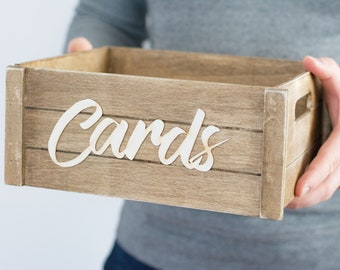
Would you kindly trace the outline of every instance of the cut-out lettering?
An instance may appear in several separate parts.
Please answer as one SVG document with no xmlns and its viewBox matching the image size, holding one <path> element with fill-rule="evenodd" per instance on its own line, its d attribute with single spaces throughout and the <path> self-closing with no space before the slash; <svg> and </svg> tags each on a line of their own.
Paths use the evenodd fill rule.
<svg viewBox="0 0 340 270">
<path fill-rule="evenodd" d="M 209 171 L 212 167 L 215 160 L 211 150 L 230 140 L 230 137 L 213 145 L 209 145 L 209 139 L 213 135 L 221 130 L 215 126 L 208 126 L 202 131 L 201 140 L 204 150 L 195 156 L 191 157 L 193 149 L 203 125 L 205 114 L 203 110 L 198 109 L 195 115 L 191 125 L 187 132 L 179 127 L 175 127 L 163 135 L 165 124 L 161 119 L 154 120 L 148 127 L 142 119 L 138 121 L 128 141 L 125 149 L 121 151 L 121 145 L 126 135 L 128 128 L 128 124 L 124 119 L 120 123 L 109 117 L 103 118 L 103 111 L 100 105 L 96 102 L 90 99 L 86 99 L 76 103 L 67 110 L 61 117 L 56 124 L 50 136 L 48 143 L 48 150 L 51 160 L 56 164 L 62 167 L 70 167 L 78 165 L 82 162 L 92 153 L 97 155 L 101 155 L 110 147 L 113 156 L 120 159 L 124 157 L 133 160 L 144 142 L 146 137 L 150 135 L 151 143 L 158 148 L 158 157 L 161 163 L 165 165 L 170 165 L 179 157 L 184 166 L 189 169 L 194 169 L 204 172 Z M 56 158 L 57 146 L 61 136 L 66 128 L 72 121 L 75 117 L 85 110 L 94 107 L 95 111 L 90 115 L 88 119 L 79 124 L 83 131 L 96 125 L 89 139 L 89 145 L 77 156 L 70 160 L 61 162 Z M 177 149 L 171 156 L 167 158 L 167 153 L 174 140 L 184 133 L 185 138 Z M 100 147 L 98 147 L 98 140 L 106 129 L 111 126 L 115 128 Z M 206 157 L 203 162 L 204 155 Z"/>
</svg>

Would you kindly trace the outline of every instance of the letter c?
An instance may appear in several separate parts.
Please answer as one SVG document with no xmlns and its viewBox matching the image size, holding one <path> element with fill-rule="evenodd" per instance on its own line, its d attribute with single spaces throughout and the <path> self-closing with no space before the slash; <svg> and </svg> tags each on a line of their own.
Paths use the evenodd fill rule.
<svg viewBox="0 0 340 270">
<path fill-rule="evenodd" d="M 62 134 L 65 129 L 70 122 L 82 111 L 88 108 L 92 107 L 96 108 L 95 112 L 86 120 L 80 124 L 82 129 L 88 129 L 93 125 L 101 118 L 102 114 L 102 110 L 99 104 L 94 101 L 90 99 L 85 99 L 76 103 L 65 112 L 58 121 L 55 126 L 50 136 L 48 143 L 48 151 L 51 158 L 54 163 L 62 167 L 71 167 L 76 165 L 80 163 L 87 158 L 87 157 L 91 152 L 90 146 L 87 148 L 80 154 L 75 158 L 71 160 L 63 162 L 59 162 L 56 157 L 57 145 Z"/>
</svg>

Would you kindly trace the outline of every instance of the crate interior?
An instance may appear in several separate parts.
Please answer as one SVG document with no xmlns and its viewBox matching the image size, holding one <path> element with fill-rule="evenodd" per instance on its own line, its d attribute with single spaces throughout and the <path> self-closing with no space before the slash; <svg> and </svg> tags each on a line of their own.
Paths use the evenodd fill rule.
<svg viewBox="0 0 340 270">
<path fill-rule="evenodd" d="M 153 77 L 202 81 L 226 83 L 246 85 L 253 85 L 273 87 L 284 83 L 296 76 L 304 72 L 304 70 L 300 62 L 295 61 L 279 60 L 263 58 L 245 57 L 223 55 L 196 53 L 189 53 L 169 51 L 146 50 L 135 48 L 109 47 L 104 47 L 86 52 L 82 52 L 43 60 L 25 63 L 20 65 L 27 67 L 77 71 L 88 72 L 110 73 Z"/>
</svg>

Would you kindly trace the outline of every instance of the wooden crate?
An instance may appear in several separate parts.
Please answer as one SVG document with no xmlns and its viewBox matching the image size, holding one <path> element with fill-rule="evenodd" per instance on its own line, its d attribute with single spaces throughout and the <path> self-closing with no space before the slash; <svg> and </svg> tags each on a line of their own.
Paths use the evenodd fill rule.
<svg viewBox="0 0 340 270">
<path fill-rule="evenodd" d="M 32 186 L 121 197 L 127 199 L 274 219 L 282 219 L 285 206 L 293 199 L 295 183 L 318 149 L 322 135 L 322 89 L 310 73 L 304 71 L 299 62 L 207 54 L 146 50 L 131 48 L 105 47 L 86 52 L 10 66 L 7 71 L 5 180 L 7 184 Z"/>
</svg>

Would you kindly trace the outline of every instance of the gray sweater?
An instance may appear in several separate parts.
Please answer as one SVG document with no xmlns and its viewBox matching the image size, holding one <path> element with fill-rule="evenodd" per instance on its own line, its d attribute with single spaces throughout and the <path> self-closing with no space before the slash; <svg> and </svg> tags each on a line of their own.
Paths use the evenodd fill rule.
<svg viewBox="0 0 340 270">
<path fill-rule="evenodd" d="M 330 56 L 340 63 L 340 0 L 286 0 L 282 1 L 264 0 L 253 1 L 227 0 L 81 0 L 68 35 L 68 39 L 79 36 L 85 36 L 96 46 L 108 45 L 141 46 L 147 38 L 150 42 L 152 48 L 268 57 L 301 60 L 304 55 L 309 54 L 315 56 Z M 143 262 L 160 269 L 234 269 L 318 269 L 322 270 L 340 269 L 340 195 L 337 191 L 331 200 L 310 208 L 296 211 L 286 210 L 284 221 L 280 222 L 218 213 L 127 201 L 123 207 L 118 232 L 118 241 L 129 253 Z"/>
</svg>

